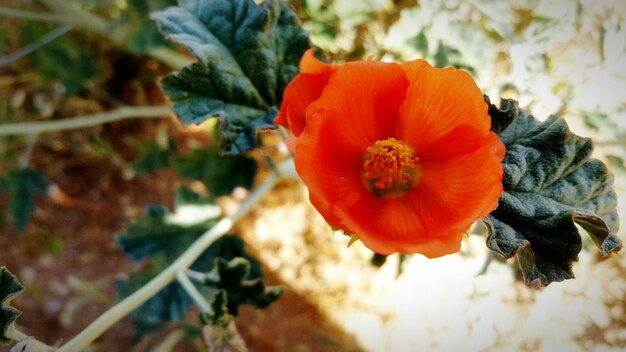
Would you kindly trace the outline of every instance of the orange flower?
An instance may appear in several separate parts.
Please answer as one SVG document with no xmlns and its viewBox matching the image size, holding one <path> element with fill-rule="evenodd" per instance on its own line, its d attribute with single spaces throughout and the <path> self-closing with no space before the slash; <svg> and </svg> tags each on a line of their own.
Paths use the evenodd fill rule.
<svg viewBox="0 0 626 352">
<path fill-rule="evenodd" d="M 490 131 L 490 118 L 481 91 L 467 73 L 453 68 L 436 69 L 421 59 L 401 64 L 368 61 L 350 63 L 337 67 L 315 63 L 325 71 L 314 74 L 304 72 L 296 77 L 287 89 L 277 122 L 289 126 L 296 137 L 295 163 L 298 173 L 309 188 L 310 200 L 330 225 L 355 235 L 369 248 L 379 253 L 419 253 L 432 258 L 459 251 L 463 232 L 478 218 L 488 214 L 496 207 L 502 188 L 502 162 L 504 147 L 497 135 Z"/>
<path fill-rule="evenodd" d="M 338 66 L 326 64 L 316 59 L 313 54 L 313 49 L 309 49 L 304 54 L 301 60 L 300 67 L 300 72 L 287 86 L 284 93 L 281 108 L 278 115 L 274 121 L 276 125 L 281 125 L 290 128 L 292 134 L 296 137 L 301 134 L 305 126 L 305 113 L 308 106 L 319 98 L 324 88 L 327 84 L 330 78 L 338 68 Z"/>
</svg>

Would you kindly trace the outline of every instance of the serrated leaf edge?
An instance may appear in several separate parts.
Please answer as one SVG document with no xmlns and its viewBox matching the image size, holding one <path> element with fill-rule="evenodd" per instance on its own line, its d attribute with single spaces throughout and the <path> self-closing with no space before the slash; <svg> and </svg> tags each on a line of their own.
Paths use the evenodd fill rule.
<svg viewBox="0 0 626 352">
<path fill-rule="evenodd" d="M 11 273 L 5 266 L 1 266 L 0 269 L 0 275 L 6 274 L 18 285 L 19 289 L 13 292 L 9 292 L 7 296 L 3 298 L 0 302 L 0 309 L 12 315 L 9 319 L 6 325 L 2 327 L 2 337 L 6 337 L 7 332 L 17 318 L 21 315 L 21 311 L 13 307 L 9 306 L 10 303 L 13 299 L 24 291 L 24 286 L 18 281 L 16 276 Z M 0 346 L 4 343 L 0 338 Z"/>
</svg>

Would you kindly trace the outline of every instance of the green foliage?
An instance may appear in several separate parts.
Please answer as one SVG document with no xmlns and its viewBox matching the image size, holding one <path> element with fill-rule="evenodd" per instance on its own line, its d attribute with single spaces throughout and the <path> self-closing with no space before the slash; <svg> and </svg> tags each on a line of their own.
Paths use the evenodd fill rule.
<svg viewBox="0 0 626 352">
<path fill-rule="evenodd" d="M 12 299 L 21 293 L 24 289 L 13 274 L 4 266 L 0 268 L 0 345 L 5 345 L 10 343 L 11 339 L 7 337 L 7 331 L 21 313 L 20 311 L 10 306 L 9 305 Z"/>
<path fill-rule="evenodd" d="M 167 146 L 164 148 L 156 142 L 148 142 L 141 145 L 139 155 L 132 163 L 132 168 L 139 174 L 148 174 L 168 167 L 170 163 L 170 156 L 176 151 L 176 147 L 173 141 L 169 140 Z"/>
<path fill-rule="evenodd" d="M 504 171 L 503 183 L 504 189 L 497 209 L 484 219 L 489 232 L 487 247 L 507 258 L 517 257 L 526 282 L 531 283 L 537 281 L 543 285 L 553 282 L 573 278 L 572 265 L 582 248 L 582 242 L 577 226 L 584 228 L 604 256 L 621 249 L 622 243 L 614 234 L 618 228 L 617 196 L 612 188 L 613 178 L 601 161 L 590 158 L 593 148 L 591 141 L 573 134 L 563 119 L 553 115 L 543 122 L 538 121 L 520 110 L 513 122 L 499 134 L 507 149 L 503 163 Z M 509 115 L 517 108 L 509 101 L 505 101 L 501 111 L 494 113 L 493 106 L 490 110 L 494 119 Z"/>
<path fill-rule="evenodd" d="M 176 4 L 176 0 L 129 0 L 127 9 L 124 12 L 120 21 L 122 24 L 129 25 L 129 35 L 126 41 L 127 47 L 131 53 L 139 54 L 144 53 L 154 48 L 158 47 L 169 46 L 169 43 L 158 30 L 156 23 L 148 18 L 150 13 Z"/>
<path fill-rule="evenodd" d="M 125 231 L 116 237 L 116 241 L 123 251 L 133 260 L 139 261 L 158 254 L 166 254 L 168 258 L 174 259 L 181 253 L 198 237 L 209 228 L 215 224 L 221 214 L 220 208 L 211 202 L 202 198 L 187 188 L 182 186 L 177 192 L 174 207 L 175 213 L 170 213 L 165 207 L 158 205 L 148 206 L 141 218 L 130 224 Z"/>
<path fill-rule="evenodd" d="M 101 72 L 101 68 L 96 60 L 93 56 L 85 47 L 84 41 L 69 34 L 67 34 L 43 46 L 30 55 L 31 59 L 33 65 L 42 76 L 48 80 L 58 80 L 64 85 L 68 94 L 78 93 L 84 89 L 91 79 Z M 44 25 L 32 23 L 28 23 L 24 28 L 22 34 L 24 43 L 31 43 L 36 41 L 41 37 L 53 30 L 53 26 Z"/>
<path fill-rule="evenodd" d="M 200 123 L 211 117 L 220 116 L 220 130 L 222 137 L 221 152 L 228 154 L 238 154 L 254 147 L 256 143 L 255 130 L 273 128 L 273 122 L 285 87 L 298 72 L 299 59 L 309 45 L 306 33 L 302 31 L 294 14 L 281 1 L 273 0 L 257 5 L 251 0 L 209 1 L 189 0 L 181 4 L 153 14 L 163 32 L 173 40 L 186 46 L 198 60 L 178 73 L 165 77 L 160 84 L 173 103 L 173 109 L 184 124 Z"/>
<path fill-rule="evenodd" d="M 195 149 L 188 153 L 182 154 L 177 153 L 175 145 L 170 141 L 165 149 L 156 143 L 148 143 L 142 146 L 139 155 L 133 163 L 133 169 L 139 174 L 144 174 L 171 167 L 186 179 L 201 181 L 212 196 L 219 196 L 231 194 L 236 187 L 251 188 L 258 168 L 256 161 L 252 158 L 244 156 L 221 156 L 215 148 L 207 148 Z"/>
<path fill-rule="evenodd" d="M 243 156 L 220 156 L 215 149 L 197 149 L 186 155 L 181 155 L 173 159 L 172 163 L 174 169 L 178 171 L 180 175 L 188 179 L 199 180 L 203 182 L 212 196 L 228 195 L 237 187 L 251 188 L 257 171 L 257 164 L 255 160 L 251 158 Z"/>
<path fill-rule="evenodd" d="M 34 196 L 46 193 L 48 187 L 48 183 L 43 173 L 37 170 L 29 168 L 22 168 L 10 171 L 7 177 L 0 178 L 0 193 L 9 193 L 9 204 L 8 209 L 12 219 L 12 225 L 17 232 L 21 233 L 25 230 L 31 215 L 34 209 Z"/>
<path fill-rule="evenodd" d="M 501 134 L 516 118 L 518 114 L 519 110 L 517 101 L 510 99 L 502 99 L 501 103 L 499 108 L 493 104 L 491 104 L 489 97 L 486 95 L 484 95 L 484 99 L 488 106 L 488 113 L 491 118 L 491 130 L 497 134 Z"/>
<path fill-rule="evenodd" d="M 203 283 L 216 288 L 226 293 L 226 304 L 227 312 L 220 310 L 212 317 L 213 321 L 219 320 L 221 314 L 228 313 L 236 317 L 240 305 L 247 304 L 257 308 L 265 308 L 279 297 L 282 293 L 282 289 L 278 287 L 272 287 L 266 288 L 262 279 L 254 273 L 251 267 L 251 262 L 247 259 L 240 257 L 236 257 L 227 261 L 222 258 L 215 259 L 215 265 L 211 272 L 207 273 Z"/>
<path fill-rule="evenodd" d="M 115 239 L 123 251 L 134 261 L 148 260 L 148 264 L 141 270 L 132 274 L 127 278 L 118 280 L 118 298 L 126 297 L 144 285 L 169 265 L 201 235 L 214 225 L 220 214 L 217 206 L 188 189 L 183 187 L 177 193 L 175 200 L 175 213 L 169 213 L 163 206 L 149 206 L 142 217 L 129 225 L 126 231 Z M 212 279 L 198 289 L 212 303 L 223 289 L 229 302 L 227 307 L 233 307 L 229 314 L 236 315 L 236 307 L 241 304 L 251 304 L 256 307 L 262 307 L 270 303 L 277 296 L 276 289 L 266 289 L 263 285 L 260 263 L 245 251 L 243 241 L 237 237 L 226 235 L 217 240 L 193 263 L 190 269 L 198 272 L 207 273 Z M 176 282 L 169 285 L 145 303 L 133 313 L 140 334 L 161 326 L 164 322 L 180 320 L 193 303 L 183 288 Z M 231 260 L 236 260 L 238 271 L 223 263 L 230 263 Z"/>
</svg>

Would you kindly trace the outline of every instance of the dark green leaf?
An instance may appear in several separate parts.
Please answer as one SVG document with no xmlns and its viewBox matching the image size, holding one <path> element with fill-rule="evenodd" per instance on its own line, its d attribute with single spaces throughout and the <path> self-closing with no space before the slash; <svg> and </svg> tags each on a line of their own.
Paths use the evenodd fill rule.
<svg viewBox="0 0 626 352">
<path fill-rule="evenodd" d="M 173 166 L 184 178 L 195 180 L 200 180 L 205 184 L 211 195 L 216 196 L 227 195 L 231 193 L 235 187 L 251 188 L 257 169 L 257 165 L 255 160 L 251 158 L 242 156 L 219 156 L 216 151 L 211 149 L 197 149 L 186 155 L 179 156 L 172 161 Z"/>
<path fill-rule="evenodd" d="M 18 233 L 22 233 L 26 228 L 34 208 L 34 197 L 39 194 L 44 194 L 47 190 L 48 184 L 44 175 L 39 171 L 28 168 L 24 168 L 11 171 L 7 177 L 1 182 L 3 185 L 0 190 L 9 193 L 9 205 L 8 210 L 11 215 L 13 227 Z"/>
<path fill-rule="evenodd" d="M 518 117 L 499 135 L 507 149 L 503 163 L 504 171 L 503 184 L 504 188 L 497 209 L 484 219 L 489 231 L 487 246 L 507 258 L 516 255 L 526 282 L 531 283 L 537 280 L 544 286 L 552 282 L 573 278 L 572 263 L 576 261 L 583 244 L 576 224 L 585 229 L 604 256 L 617 251 L 622 247 L 621 241 L 614 235 L 618 226 L 618 216 L 616 210 L 617 196 L 612 188 L 613 178 L 603 163 L 590 157 L 593 147 L 590 140 L 578 136 L 571 132 L 563 119 L 552 115 L 543 123 L 519 110 Z M 507 111 L 494 113 L 491 118 L 506 121 Z M 515 104 L 507 105 L 513 111 Z"/>
<path fill-rule="evenodd" d="M 181 253 L 198 237 L 213 225 L 221 214 L 220 208 L 216 205 L 201 199 L 198 195 L 192 196 L 193 192 L 182 186 L 177 192 L 175 208 L 175 213 L 170 213 L 165 207 L 158 205 L 148 206 L 141 218 L 134 222 L 130 223 L 126 231 L 116 237 L 116 241 L 123 251 L 133 260 L 139 261 L 160 253 L 166 253 L 174 257 Z"/>
<path fill-rule="evenodd" d="M 0 345 L 5 345 L 11 342 L 11 339 L 6 336 L 7 331 L 21 313 L 20 311 L 10 306 L 9 305 L 12 299 L 21 293 L 24 289 L 13 274 L 4 266 L 0 268 Z"/>
<path fill-rule="evenodd" d="M 225 290 L 219 290 L 217 295 L 216 295 L 211 303 L 213 314 L 208 314 L 209 322 L 212 325 L 221 325 L 223 326 L 227 324 L 231 321 L 233 316 L 229 314 L 228 307 L 228 300 L 227 295 Z"/>
<path fill-rule="evenodd" d="M 48 80 L 59 80 L 65 86 L 67 93 L 79 93 L 101 70 L 97 61 L 85 47 L 84 39 L 79 39 L 75 37 L 73 33 L 68 33 L 38 49 L 30 56 L 33 64 L 41 75 Z M 24 42 L 29 43 L 36 41 L 44 35 L 53 30 L 53 26 L 37 24 L 28 24 L 24 27 L 23 36 Z"/>
<path fill-rule="evenodd" d="M 449 60 L 447 52 L 447 46 L 440 40 L 439 39 L 436 51 L 433 56 L 434 63 L 433 64 L 434 67 L 444 67 L 448 66 Z"/>
<path fill-rule="evenodd" d="M 178 73 L 164 78 L 161 83 L 164 91 L 172 101 L 174 110 L 183 123 L 200 123 L 211 117 L 220 116 L 220 130 L 223 136 L 221 151 L 227 154 L 237 154 L 255 147 L 255 130 L 273 128 L 272 122 L 282 98 L 283 89 L 297 73 L 300 56 L 310 46 L 306 34 L 300 27 L 294 13 L 279 0 L 269 0 L 257 6 L 252 0 L 211 1 L 189 0 L 180 5 L 153 14 L 163 31 L 174 41 L 185 45 L 198 60 Z"/>
<path fill-rule="evenodd" d="M 219 321 L 221 317 L 216 313 L 226 313 L 237 316 L 239 305 L 248 304 L 256 308 L 264 308 L 279 298 L 283 290 L 279 287 L 265 287 L 262 277 L 256 277 L 251 269 L 251 264 L 249 260 L 240 256 L 229 261 L 217 257 L 213 270 L 206 275 L 206 283 L 225 291 L 227 299 L 226 305 L 228 311 L 218 310 L 215 311 L 216 315 L 212 317 L 212 321 Z"/>
<path fill-rule="evenodd" d="M 168 285 L 138 308 L 131 314 L 135 319 L 138 334 L 141 335 L 152 330 L 160 327 L 164 322 L 181 320 L 189 308 L 194 303 L 188 295 L 178 283 L 175 282 Z M 117 280 L 117 295 L 118 299 L 123 299 L 141 288 L 162 271 L 170 263 L 162 255 L 153 257 L 151 263 L 139 271 L 131 274 L 127 277 L 122 277 Z"/>
<path fill-rule="evenodd" d="M 149 260 L 149 264 L 140 271 L 132 274 L 127 278 L 118 280 L 118 297 L 123 298 L 136 291 L 169 265 L 201 235 L 213 226 L 219 213 L 215 205 L 183 186 L 177 193 L 175 201 L 175 213 L 169 213 L 163 206 L 152 206 L 147 208 L 145 214 L 138 220 L 130 224 L 126 231 L 115 239 L 124 252 L 135 261 Z M 172 283 L 145 303 L 133 313 L 140 334 L 158 327 L 164 322 L 181 319 L 193 303 L 179 283 Z M 234 236 L 223 236 L 212 244 L 196 261 L 190 268 L 199 272 L 209 272 L 214 269 L 215 259 L 222 258 L 228 260 L 239 257 L 245 258 L 251 265 L 250 278 L 261 278 L 261 265 L 244 250 L 244 241 Z M 217 293 L 219 288 L 204 286 L 199 288 L 210 302 Z"/>
<path fill-rule="evenodd" d="M 171 155 L 176 149 L 174 143 L 170 140 L 167 147 L 165 149 L 156 142 L 144 143 L 141 147 L 139 156 L 133 161 L 133 169 L 139 174 L 145 174 L 169 167 L 169 160 Z"/>
<path fill-rule="evenodd" d="M 424 29 L 422 29 L 419 33 L 411 42 L 412 45 L 420 52 L 422 56 L 426 56 L 428 55 L 429 51 L 428 39 L 425 33 Z"/>
<path fill-rule="evenodd" d="M 155 23 L 149 19 L 145 18 L 134 24 L 134 29 L 133 31 L 127 40 L 127 47 L 131 53 L 139 54 L 144 53 L 153 48 L 158 47 L 166 47 L 169 43 L 165 39 L 158 29 Z"/>
<path fill-rule="evenodd" d="M 484 101 L 489 105 L 488 112 L 491 118 L 491 130 L 497 134 L 499 134 L 503 131 L 514 121 L 518 114 L 519 110 L 517 101 L 510 99 L 501 99 L 500 107 L 498 108 L 493 103 L 492 105 L 488 96 L 484 94 Z"/>
</svg>

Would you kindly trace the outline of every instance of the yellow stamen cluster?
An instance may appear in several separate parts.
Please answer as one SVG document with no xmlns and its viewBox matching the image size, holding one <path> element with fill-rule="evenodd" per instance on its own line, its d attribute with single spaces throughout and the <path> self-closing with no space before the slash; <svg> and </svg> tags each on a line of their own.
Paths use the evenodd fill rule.
<svg viewBox="0 0 626 352">
<path fill-rule="evenodd" d="M 414 184 L 413 179 L 420 158 L 415 156 L 412 148 L 394 138 L 388 138 L 388 139 L 376 141 L 376 143 L 366 149 L 363 165 L 363 177 L 365 181 L 373 186 L 373 190 L 376 194 L 381 195 L 394 190 L 401 191 L 406 191 Z"/>
</svg>

